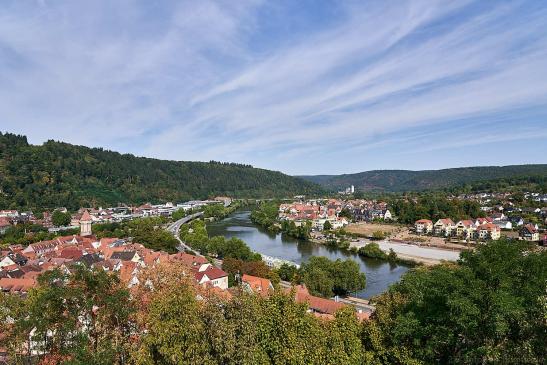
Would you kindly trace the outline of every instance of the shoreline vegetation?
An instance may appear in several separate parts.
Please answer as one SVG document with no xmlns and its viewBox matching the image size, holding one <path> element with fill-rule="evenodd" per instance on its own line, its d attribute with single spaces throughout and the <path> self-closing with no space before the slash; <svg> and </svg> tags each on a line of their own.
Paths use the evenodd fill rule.
<svg viewBox="0 0 547 365">
<path fill-rule="evenodd" d="M 311 238 L 311 222 L 307 221 L 305 226 L 296 226 L 294 222 L 290 222 L 284 221 L 279 223 L 277 219 L 279 208 L 279 203 L 275 202 L 266 202 L 261 204 L 256 208 L 251 211 L 251 221 L 256 224 L 272 232 L 277 233 L 285 234 L 291 237 L 318 244 L 324 245 L 369 258 L 387 261 L 393 263 L 400 264 L 412 267 L 424 264 L 419 259 L 405 258 L 400 257 L 391 249 L 387 254 L 379 248 L 377 243 L 371 242 L 366 246 L 361 248 L 351 247 L 348 237 L 358 237 L 358 235 L 349 233 L 342 229 L 329 232 L 332 237 L 325 241 Z M 372 238 L 378 240 L 386 238 L 383 232 L 375 233 Z M 366 249 L 364 248 L 374 245 L 370 248 Z"/>
<path fill-rule="evenodd" d="M 217 236 L 209 237 L 205 221 L 201 219 L 196 219 L 181 226 L 180 238 L 190 247 L 211 260 L 222 260 L 222 267 L 229 275 L 229 284 L 236 283 L 236 276 L 246 274 L 266 278 L 275 283 L 284 280 L 299 284 L 304 283 L 312 294 L 327 298 L 337 295 L 345 296 L 352 292 L 358 291 L 365 288 L 366 284 L 365 274 L 360 272 L 358 264 L 350 259 L 344 260 L 331 260 L 325 257 L 313 257 L 299 269 L 286 264 L 281 268 L 275 269 L 267 267 L 260 253 L 252 251 L 245 241 L 235 237 L 228 239 L 223 236 Z M 291 276 L 287 276 L 287 272 L 292 272 Z"/>
</svg>

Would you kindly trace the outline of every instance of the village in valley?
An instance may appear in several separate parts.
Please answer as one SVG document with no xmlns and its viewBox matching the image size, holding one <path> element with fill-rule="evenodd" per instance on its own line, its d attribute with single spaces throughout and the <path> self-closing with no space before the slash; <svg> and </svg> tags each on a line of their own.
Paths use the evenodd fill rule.
<svg viewBox="0 0 547 365">
<path fill-rule="evenodd" d="M 484 193 L 454 197 L 479 202 L 484 216 L 455 221 L 450 217 L 439 218 L 435 221 L 425 218 L 415 221 L 413 225 L 400 223 L 387 202 L 381 200 L 353 199 L 342 196 L 328 199 L 306 199 L 302 196 L 295 197 L 294 202 L 280 202 L 277 217 L 278 225 L 288 222 L 309 227 L 309 241 L 322 244 L 332 241 L 349 240 L 348 249 L 358 249 L 378 240 L 384 251 L 394 250 L 398 255 L 424 263 L 441 262 L 437 256 L 427 257 L 428 252 L 449 251 L 455 254 L 444 259 L 457 258 L 459 251 L 473 248 L 476 244 L 505 237 L 512 239 L 528 241 L 544 246 L 547 242 L 545 227 L 547 220 L 547 208 L 522 207 L 516 204 L 509 193 L 488 194 Z M 185 266 L 197 285 L 224 291 L 229 295 L 228 274 L 222 270 L 220 265 L 194 252 L 188 253 L 181 247 L 178 253 L 169 253 L 150 249 L 128 237 L 110 238 L 93 236 L 93 226 L 102 224 L 128 221 L 149 217 L 164 217 L 168 220 L 177 211 L 195 212 L 212 205 L 228 207 L 233 203 L 230 197 L 217 197 L 210 200 L 189 202 L 178 204 L 169 203 L 156 205 L 124 206 L 105 208 L 82 208 L 70 215 L 69 223 L 63 227 L 56 226 L 51 219 L 55 212 L 69 214 L 65 208 L 59 208 L 52 212 L 44 211 L 38 219 L 32 212 L 19 212 L 15 210 L 0 210 L 0 234 L 5 234 L 13 226 L 28 224 L 45 227 L 55 238 L 26 245 L 5 243 L 0 260 L 0 289 L 5 292 L 23 295 L 36 284 L 36 277 L 45 271 L 55 268 L 69 271 L 73 265 L 82 265 L 89 268 L 117 272 L 129 288 L 139 284 L 139 271 L 164 262 L 176 262 Z M 313 297 L 300 286 L 297 297 L 310 304 L 310 310 L 325 315 L 335 314 L 331 309 L 340 305 L 330 303 L 328 299 Z M 274 287 L 269 279 L 244 275 L 238 278 L 244 289 L 265 294 Z M 532 201 L 537 206 L 547 202 L 547 196 L 534 193 L 526 193 L 523 202 Z M 278 267 L 286 261 L 268 258 L 269 265 Z M 73 230 L 75 234 L 66 235 L 67 230 Z M 418 251 L 413 255 L 411 249 L 428 251 Z M 489 205 L 493 200 L 500 204 Z M 529 217 L 536 217 L 533 223 Z"/>
<path fill-rule="evenodd" d="M 275 290 L 293 293 L 297 302 L 307 304 L 310 313 L 324 319 L 332 319 L 336 311 L 348 305 L 340 301 L 311 295 L 304 284 L 293 286 L 286 281 L 274 286 L 269 279 L 246 274 L 235 274 L 234 283 L 229 285 L 229 274 L 222 269 L 222 260 L 209 258 L 194 252 L 187 252 L 181 242 L 177 253 L 169 253 L 148 248 L 129 237 L 107 237 L 99 238 L 93 234 L 93 227 L 97 225 L 141 219 L 149 217 L 171 217 L 176 211 L 197 212 L 208 206 L 218 206 L 229 207 L 232 203 L 232 198 L 218 197 L 207 201 L 193 201 L 176 205 L 170 203 L 157 205 L 145 204 L 137 207 L 91 208 L 82 208 L 72 214 L 69 226 L 56 228 L 51 219 L 52 214 L 44 212 L 39 220 L 30 212 L 18 212 L 14 210 L 0 210 L 0 218 L 2 222 L 8 222 L 4 229 L 24 224 L 42 225 L 49 228 L 49 232 L 60 234 L 53 239 L 31 243 L 26 246 L 19 244 L 7 244 L 2 249 L 0 259 L 0 289 L 5 293 L 25 297 L 30 290 L 38 285 L 37 277 L 45 272 L 56 269 L 68 273 L 78 267 L 109 272 L 118 274 L 122 282 L 130 290 L 142 284 L 140 277 L 143 272 L 165 264 L 181 266 L 197 288 L 229 299 L 235 291 L 240 290 L 266 297 Z M 363 302 L 356 310 L 356 315 L 359 320 L 367 319 L 371 312 L 367 303 Z M 293 264 L 285 260 L 263 256 L 267 265 L 272 268 L 278 268 L 282 265 Z M 76 234 L 63 235 L 64 231 L 78 229 Z M 57 210 L 66 214 L 66 209 L 61 208 Z"/>
<path fill-rule="evenodd" d="M 460 244 L 467 244 L 499 239 L 503 236 L 528 241 L 545 243 L 547 237 L 545 230 L 547 223 L 547 207 L 522 207 L 512 201 L 510 193 L 498 194 L 483 193 L 479 194 L 455 196 L 450 199 L 478 202 L 482 213 L 480 217 L 470 217 L 466 219 L 454 220 L 450 217 L 445 217 L 434 220 L 424 218 L 416 220 L 413 225 L 399 224 L 397 217 L 389 208 L 388 203 L 376 200 L 352 199 L 301 200 L 288 204 L 281 204 L 279 208 L 279 219 L 295 222 L 297 226 L 311 222 L 311 229 L 316 232 L 311 236 L 318 239 L 325 238 L 321 233 L 326 225 L 331 230 L 344 229 L 349 232 L 368 238 L 374 238 L 373 232 L 383 233 L 379 237 L 391 238 L 399 242 L 416 243 L 440 242 Z M 538 205 L 547 204 L 547 196 L 536 193 L 526 193 L 523 198 Z M 493 199 L 500 201 L 499 205 L 489 206 Z"/>
</svg>

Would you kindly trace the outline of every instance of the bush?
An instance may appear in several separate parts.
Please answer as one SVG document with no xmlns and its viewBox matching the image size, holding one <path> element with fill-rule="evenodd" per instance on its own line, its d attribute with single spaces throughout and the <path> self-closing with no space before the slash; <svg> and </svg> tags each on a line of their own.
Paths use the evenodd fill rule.
<svg viewBox="0 0 547 365">
<path fill-rule="evenodd" d="M 386 238 L 386 234 L 384 232 L 380 231 L 375 231 L 374 233 L 373 231 L 372 239 L 377 240 L 382 240 Z"/>
<path fill-rule="evenodd" d="M 361 255 L 365 257 L 380 259 L 386 259 L 387 257 L 386 253 L 381 250 L 378 244 L 373 242 L 374 243 L 370 243 L 365 246 L 360 248 L 358 252 L 360 256 Z"/>
<path fill-rule="evenodd" d="M 396 262 L 398 258 L 396 253 L 391 247 L 387 259 L 391 262 Z"/>
</svg>

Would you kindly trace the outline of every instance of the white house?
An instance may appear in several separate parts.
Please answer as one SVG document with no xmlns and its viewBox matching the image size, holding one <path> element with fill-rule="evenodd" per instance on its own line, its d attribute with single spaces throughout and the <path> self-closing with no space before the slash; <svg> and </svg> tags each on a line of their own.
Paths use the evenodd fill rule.
<svg viewBox="0 0 547 365">
<path fill-rule="evenodd" d="M 199 285 L 212 285 L 213 287 L 217 287 L 224 290 L 228 288 L 228 274 L 222 270 L 211 265 L 206 270 L 195 272 L 195 278 Z"/>
<path fill-rule="evenodd" d="M 432 232 L 433 230 L 433 224 L 431 220 L 425 219 L 421 219 L 415 222 L 415 230 L 417 234 L 427 234 Z"/>
</svg>

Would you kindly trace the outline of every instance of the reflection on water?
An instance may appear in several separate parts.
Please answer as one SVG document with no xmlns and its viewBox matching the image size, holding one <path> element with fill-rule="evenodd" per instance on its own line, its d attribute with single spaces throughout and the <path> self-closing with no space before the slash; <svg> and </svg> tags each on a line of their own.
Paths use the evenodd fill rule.
<svg viewBox="0 0 547 365">
<path fill-rule="evenodd" d="M 252 250 L 263 254 L 288 260 L 298 263 L 306 262 L 311 256 L 324 256 L 334 260 L 339 258 L 344 259 L 350 258 L 359 264 L 362 272 L 366 274 L 367 288 L 354 294 L 358 297 L 369 298 L 386 290 L 391 283 L 398 281 L 401 275 L 409 269 L 405 265 L 391 264 L 384 261 L 365 258 L 347 252 L 325 246 L 302 241 L 280 234 L 276 234 L 255 225 L 250 221 L 250 212 L 243 210 L 236 212 L 223 220 L 209 224 L 207 229 L 210 236 L 222 235 L 228 238 L 235 237 L 242 239 L 250 246 Z"/>
</svg>

